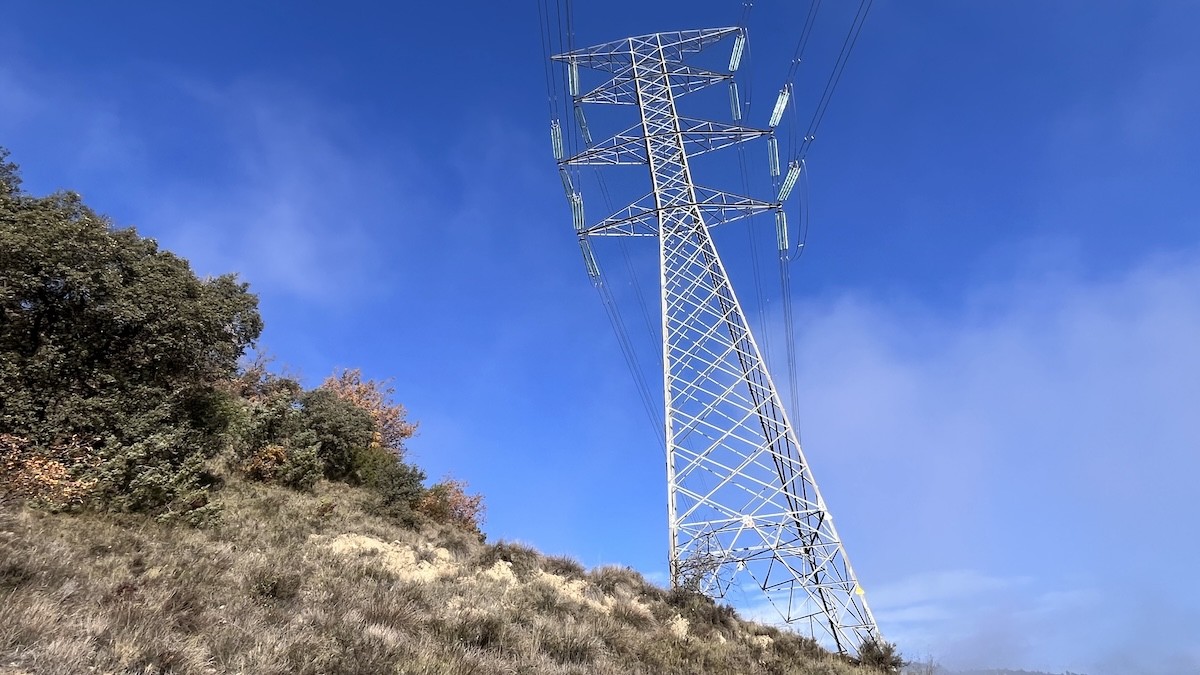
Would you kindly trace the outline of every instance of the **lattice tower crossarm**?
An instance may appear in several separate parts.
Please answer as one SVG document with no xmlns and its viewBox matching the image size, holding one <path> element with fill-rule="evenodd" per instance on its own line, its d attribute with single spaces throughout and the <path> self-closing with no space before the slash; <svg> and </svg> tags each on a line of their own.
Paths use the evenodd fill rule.
<svg viewBox="0 0 1200 675">
<path fill-rule="evenodd" d="M 579 66 L 612 72 L 606 84 L 575 97 L 575 103 L 637 104 L 641 129 L 629 129 L 561 161 L 561 165 L 643 163 L 649 166 L 652 194 L 593 226 L 580 228 L 581 241 L 596 235 L 658 236 L 671 584 L 691 588 L 719 598 L 757 586 L 787 622 L 843 653 L 855 652 L 865 640 L 879 638 L 875 622 L 785 410 L 713 242 L 708 228 L 736 218 L 781 206 L 696 186 L 688 157 L 714 148 L 696 135 L 704 131 L 722 147 L 766 135 L 771 132 L 680 117 L 676 100 L 682 95 L 732 77 L 684 64 L 684 57 L 730 35 L 741 34 L 741 28 L 725 28 L 643 35 L 556 55 L 576 78 Z"/>
</svg>

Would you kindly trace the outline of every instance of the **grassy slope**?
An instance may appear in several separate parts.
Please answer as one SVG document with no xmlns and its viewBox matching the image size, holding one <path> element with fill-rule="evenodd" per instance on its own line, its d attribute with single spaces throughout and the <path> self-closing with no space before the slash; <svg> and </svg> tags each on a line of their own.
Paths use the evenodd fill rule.
<svg viewBox="0 0 1200 675">
<path fill-rule="evenodd" d="M 484 545 L 468 532 L 426 524 L 421 531 L 400 528 L 365 512 L 371 496 L 340 484 L 322 483 L 312 495 L 259 484 L 232 482 L 220 492 L 225 511 L 219 523 L 202 529 L 160 524 L 135 516 L 52 514 L 13 504 L 0 505 L 0 674 L 117 672 L 376 673 L 449 674 L 486 673 L 784 673 L 837 675 L 868 672 L 826 655 L 801 638 L 738 620 L 732 613 L 687 595 L 667 593 L 622 568 L 600 568 L 587 573 L 570 559 L 545 557 L 518 545 Z"/>
</svg>

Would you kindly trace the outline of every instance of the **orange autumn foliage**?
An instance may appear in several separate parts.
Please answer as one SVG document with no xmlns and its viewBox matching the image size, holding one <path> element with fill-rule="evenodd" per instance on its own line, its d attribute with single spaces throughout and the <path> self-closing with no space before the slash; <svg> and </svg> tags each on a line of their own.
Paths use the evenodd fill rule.
<svg viewBox="0 0 1200 675">
<path fill-rule="evenodd" d="M 81 504 L 91 493 L 96 484 L 96 480 L 77 477 L 73 470 L 81 467 L 93 468 L 100 462 L 91 447 L 77 438 L 58 443 L 48 449 L 36 447 L 26 439 L 10 434 L 0 434 L 0 491 L 19 498 L 30 499 L 61 507 Z"/>
<path fill-rule="evenodd" d="M 407 412 L 403 405 L 391 402 L 395 391 L 389 381 L 363 380 L 360 369 L 348 369 L 336 372 L 322 383 L 321 387 L 330 390 L 340 397 L 367 412 L 375 423 L 375 433 L 372 443 L 373 447 L 389 449 L 402 457 L 405 449 L 404 442 L 415 434 L 417 425 L 407 421 Z"/>
<path fill-rule="evenodd" d="M 470 530 L 478 530 L 484 521 L 484 511 L 483 496 L 478 494 L 472 495 L 466 493 L 467 482 L 447 477 L 429 488 L 420 499 L 417 506 L 418 510 L 436 521 L 457 525 Z"/>
</svg>

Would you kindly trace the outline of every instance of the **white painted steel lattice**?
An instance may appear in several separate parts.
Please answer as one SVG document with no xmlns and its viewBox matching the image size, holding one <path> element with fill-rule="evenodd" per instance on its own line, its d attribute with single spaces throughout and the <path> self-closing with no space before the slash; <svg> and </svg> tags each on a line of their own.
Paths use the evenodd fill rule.
<svg viewBox="0 0 1200 675">
<path fill-rule="evenodd" d="M 788 623 L 841 652 L 855 653 L 864 640 L 879 638 L 875 623 L 740 305 L 707 228 L 756 213 L 781 210 L 780 202 L 765 202 L 695 185 L 688 157 L 768 135 L 772 131 L 681 117 L 675 105 L 679 96 L 732 78 L 729 73 L 710 71 L 684 63 L 686 56 L 726 37 L 744 35 L 738 27 L 641 35 L 553 56 L 566 65 L 576 107 L 583 103 L 637 105 L 641 124 L 559 160 L 570 197 L 590 274 L 598 274 L 590 248 L 590 236 L 656 236 L 659 246 L 671 583 L 724 599 L 735 589 L 759 588 Z M 588 165 L 648 164 L 653 192 L 593 226 L 583 222 L 581 199 L 566 169 Z M 578 89 L 580 67 L 609 72 L 608 81 L 587 92 Z"/>
</svg>

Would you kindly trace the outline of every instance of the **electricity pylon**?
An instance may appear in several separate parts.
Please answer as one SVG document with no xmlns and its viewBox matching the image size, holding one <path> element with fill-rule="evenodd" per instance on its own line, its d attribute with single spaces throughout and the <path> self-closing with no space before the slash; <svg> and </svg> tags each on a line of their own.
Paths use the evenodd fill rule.
<svg viewBox="0 0 1200 675">
<path fill-rule="evenodd" d="M 875 622 L 785 410 L 713 242 L 708 228 L 759 213 L 775 212 L 782 249 L 787 239 L 781 204 L 796 177 L 790 175 L 777 201 L 767 202 L 696 185 L 688 162 L 692 156 L 765 136 L 775 153 L 773 130 L 687 118 L 677 112 L 678 97 L 731 79 L 744 47 L 745 33 L 738 27 L 646 34 L 576 50 L 552 57 L 566 65 L 568 86 L 586 147 L 570 157 L 564 156 L 558 121 L 551 126 L 555 149 L 590 275 L 599 275 L 589 238 L 601 236 L 652 236 L 658 238 L 671 583 L 724 599 L 735 589 L 759 588 L 786 621 L 839 652 L 855 653 L 864 640 L 879 638 Z M 650 194 L 594 225 L 584 223 L 581 197 L 570 176 L 571 166 L 647 164 L 653 186 Z M 640 124 L 599 143 L 591 143 L 581 104 L 634 104 L 640 112 Z M 685 57 L 731 35 L 735 40 L 728 73 L 688 65 Z M 589 91 L 579 89 L 580 67 L 608 72 L 609 80 Z M 772 173 L 778 177 L 778 159 L 772 159 Z M 777 109 L 769 127 L 779 122 Z"/>
</svg>

